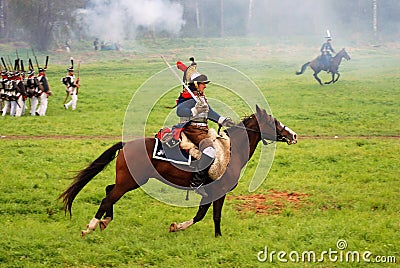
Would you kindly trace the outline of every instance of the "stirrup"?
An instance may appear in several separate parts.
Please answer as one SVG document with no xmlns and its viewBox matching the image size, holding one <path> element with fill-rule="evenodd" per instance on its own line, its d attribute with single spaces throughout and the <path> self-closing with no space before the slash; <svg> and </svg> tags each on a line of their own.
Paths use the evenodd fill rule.
<svg viewBox="0 0 400 268">
<path fill-rule="evenodd" d="M 208 197 L 208 195 L 205 190 L 203 186 L 203 184 L 201 184 L 197 187 L 195 186 L 191 186 L 191 187 L 194 191 L 196 193 L 200 195 L 204 198 Z"/>
</svg>

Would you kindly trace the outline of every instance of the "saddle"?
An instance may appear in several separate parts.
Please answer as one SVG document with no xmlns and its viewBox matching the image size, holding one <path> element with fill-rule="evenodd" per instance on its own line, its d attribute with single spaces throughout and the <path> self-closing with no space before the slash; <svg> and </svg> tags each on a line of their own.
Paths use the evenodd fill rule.
<svg viewBox="0 0 400 268">
<path fill-rule="evenodd" d="M 167 156 L 160 157 L 160 153 L 155 149 L 153 153 L 153 158 L 176 163 L 184 164 L 189 165 L 191 164 L 191 158 L 200 159 L 202 153 L 194 143 L 188 139 L 186 135 L 180 130 L 178 131 L 180 136 L 179 140 L 176 142 L 177 135 L 174 131 L 172 136 L 171 130 L 164 128 L 156 134 L 156 147 L 164 147 L 164 150 L 168 150 Z M 213 142 L 213 145 L 216 151 L 215 159 L 209 170 L 209 177 L 213 180 L 219 179 L 225 172 L 230 159 L 230 139 L 224 131 L 219 136 L 215 129 L 210 128 L 208 133 Z M 182 155 L 186 155 L 188 162 L 183 163 L 182 159 Z M 178 159 L 174 159 L 176 154 Z M 160 145 L 162 143 L 167 146 Z M 171 147 L 171 141 L 173 142 Z M 170 153 L 174 151 L 176 153 Z"/>
</svg>

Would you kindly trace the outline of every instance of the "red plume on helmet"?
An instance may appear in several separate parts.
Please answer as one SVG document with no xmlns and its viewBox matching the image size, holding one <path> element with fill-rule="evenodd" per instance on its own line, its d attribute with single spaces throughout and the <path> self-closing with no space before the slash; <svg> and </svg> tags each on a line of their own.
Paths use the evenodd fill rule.
<svg viewBox="0 0 400 268">
<path fill-rule="evenodd" d="M 187 68 L 187 67 L 183 62 L 179 61 L 177 61 L 176 64 L 177 68 L 182 71 L 184 72 Z"/>
</svg>

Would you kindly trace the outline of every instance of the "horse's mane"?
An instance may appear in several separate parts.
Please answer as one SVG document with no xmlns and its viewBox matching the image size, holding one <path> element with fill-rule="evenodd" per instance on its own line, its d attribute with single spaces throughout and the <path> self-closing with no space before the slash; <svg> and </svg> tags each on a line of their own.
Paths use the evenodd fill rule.
<svg viewBox="0 0 400 268">
<path fill-rule="evenodd" d="M 229 128 L 229 132 L 236 131 L 242 131 L 243 129 L 243 127 L 239 125 L 242 124 L 245 126 L 250 122 L 248 121 L 254 120 L 255 118 L 255 114 L 250 114 L 252 115 L 245 115 L 243 116 L 241 121 L 233 126 Z"/>
</svg>

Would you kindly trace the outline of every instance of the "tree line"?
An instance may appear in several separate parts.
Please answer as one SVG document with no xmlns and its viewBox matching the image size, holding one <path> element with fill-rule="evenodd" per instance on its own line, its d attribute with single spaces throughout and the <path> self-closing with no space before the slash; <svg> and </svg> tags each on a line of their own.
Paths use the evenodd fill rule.
<svg viewBox="0 0 400 268">
<path fill-rule="evenodd" d="M 330 25 L 368 35 L 372 33 L 392 35 L 400 33 L 400 0 L 348 0 L 344 1 L 328 0 L 324 1 L 310 0 L 295 1 L 291 0 L 197 0 L 190 1 L 178 0 L 163 0 L 180 4 L 183 8 L 183 18 L 186 22 L 180 33 L 180 37 L 213 37 L 236 36 L 258 35 L 262 36 L 300 34 L 316 34 L 321 33 L 321 29 Z M 93 0 L 77 0 L 73 1 L 55 0 L 0 0 L 0 42 L 22 41 L 27 42 L 37 49 L 43 51 L 56 46 L 70 38 L 93 38 L 78 21 L 77 10 L 89 6 Z M 145 31 L 154 31 L 154 29 L 141 29 Z"/>
</svg>

